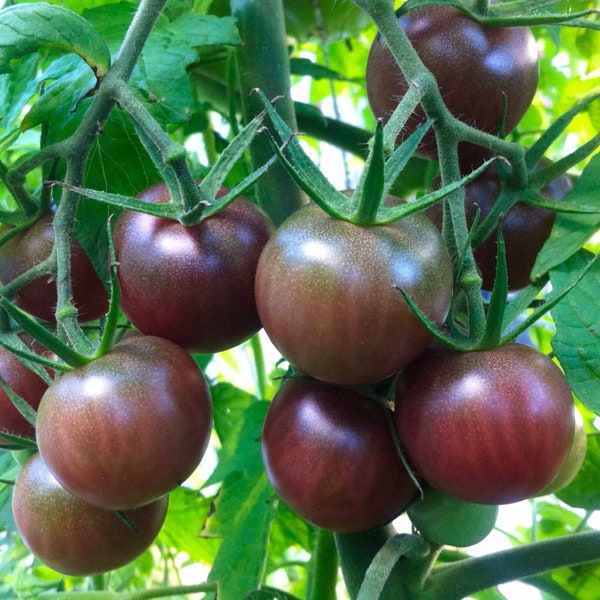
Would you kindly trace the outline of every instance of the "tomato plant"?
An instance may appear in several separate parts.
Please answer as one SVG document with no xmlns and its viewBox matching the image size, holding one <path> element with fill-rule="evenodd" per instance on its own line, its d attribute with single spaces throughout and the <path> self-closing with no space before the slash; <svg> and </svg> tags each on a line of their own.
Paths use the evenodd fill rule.
<svg viewBox="0 0 600 600">
<path fill-rule="evenodd" d="M 265 248 L 259 262 L 256 281 L 257 307 L 263 325 L 271 340 L 286 358 L 302 371 L 314 377 L 334 383 L 353 384 L 373 382 L 392 375 L 416 357 L 431 341 L 431 336 L 418 320 L 394 286 L 404 289 L 432 320 L 442 323 L 447 313 L 452 292 L 452 272 L 448 254 L 441 238 L 430 221 L 420 214 L 387 226 L 364 227 L 332 218 L 315 206 L 310 205 L 293 214 L 276 232 Z"/>
<path fill-rule="evenodd" d="M 150 546 L 158 534 L 166 516 L 168 501 L 167 495 L 142 507 L 119 514 L 113 511 L 104 510 L 85 503 L 70 494 L 55 479 L 39 454 L 35 454 L 22 468 L 17 478 L 12 498 L 12 507 L 16 525 L 23 540 L 29 549 L 47 565 L 61 573 L 80 576 L 92 575 L 115 569 L 130 562 Z"/>
<path fill-rule="evenodd" d="M 411 464 L 420 477 L 442 492 L 465 501 L 486 504 L 503 504 L 525 499 L 537 493 L 556 476 L 569 451 L 574 433 L 572 394 L 564 376 L 553 362 L 531 346 L 512 344 L 493 349 L 463 353 L 444 350 L 432 350 L 415 361 L 403 372 L 397 388 L 395 413 L 399 436 Z"/>
<path fill-rule="evenodd" d="M 212 425 L 209 391 L 201 371 L 186 352 L 170 341 L 155 337 L 139 335 L 124 339 L 106 355 L 61 376 L 45 393 L 40 404 L 36 424 L 36 436 L 40 452 L 50 471 L 67 490 L 84 501 L 104 509 L 125 510 L 146 504 L 169 492 L 185 480 L 196 468 L 206 449 Z"/>
<path fill-rule="evenodd" d="M 433 74 L 448 110 L 459 119 L 489 133 L 500 131 L 507 135 L 513 130 L 531 104 L 538 82 L 538 53 L 533 35 L 529 29 L 523 27 L 503 28 L 490 28 L 476 22 L 457 9 L 449 6 L 426 6 L 400 13 L 398 20 L 426 68 Z M 406 80 L 383 40 L 378 37 L 371 47 L 366 69 L 366 85 L 370 105 L 376 117 L 387 120 L 409 88 Z M 458 148 L 464 170 L 478 166 L 489 154 L 485 149 L 460 143 Z M 418 151 L 427 158 L 437 157 L 434 133 L 428 133 Z M 425 114 L 418 108 L 407 121 L 405 133 L 409 133 L 425 121 Z"/>
<path fill-rule="evenodd" d="M 282 385 L 269 408 L 265 421 L 262 445 L 266 471 L 275 490 L 297 512 L 311 522 L 323 528 L 339 531 L 359 531 L 386 524 L 402 512 L 417 492 L 395 449 L 388 420 L 382 406 L 376 401 L 352 390 L 331 384 L 305 379 L 291 379 Z"/>
<path fill-rule="evenodd" d="M 375 600 L 522 597 L 517 580 L 546 594 L 583 600 L 600 587 L 598 369 L 600 359 L 598 229 L 599 131 L 598 2 L 443 0 L 436 4 L 382 0 L 142 0 L 134 2 L 103 0 L 4 1 L 0 10 L 0 258 L 51 208 L 46 250 L 38 256 L 25 247 L 11 256 L 28 268 L 14 279 L 0 272 L 0 346 L 50 384 L 36 413 L 9 378 L 22 366 L 0 370 L 4 391 L 37 428 L 36 439 L 3 436 L 0 458 L 0 598 L 44 596 L 64 600 L 203 596 L 211 600 Z M 486 388 L 468 408 L 468 433 L 450 427 L 449 396 L 440 391 L 461 364 L 460 389 Z M 92 295 L 102 306 L 89 321 L 78 283 L 78 246 L 84 250 L 101 284 Z M 21 294 L 39 279 L 53 294 L 46 317 L 21 307 Z M 435 479 L 436 469 L 491 496 L 467 503 Z M 36 451 L 52 493 L 40 484 L 21 485 L 30 472 L 25 457 Z M 394 97 L 378 114 L 368 106 L 372 78 Z M 407 408 L 429 410 L 409 432 L 394 427 Z M 461 448 L 463 459 L 449 469 L 450 451 L 424 465 L 432 448 Z M 573 186 L 559 203 L 548 189 L 567 178 Z M 25 333 L 44 346 L 41 354 L 16 340 Z M 409 440 L 420 431 L 432 432 L 416 453 Z M 425 218 L 428 210 L 444 214 L 441 231 Z M 574 401 L 585 425 L 572 436 Z M 528 220 L 528 228 L 508 233 L 514 216 Z M 489 287 L 482 251 L 489 248 L 491 263 Z M 526 274 L 515 283 L 514 255 Z M 480 504 L 528 497 L 515 505 Z M 32 506 L 25 526 L 19 508 Z M 559 491 L 562 475 L 577 475 Z M 515 339 L 533 346 L 515 351 Z"/>
<path fill-rule="evenodd" d="M 54 242 L 53 215 L 48 214 L 37 220 L 34 224 L 0 247 L 0 277 L 4 284 L 8 284 L 50 256 Z M 71 248 L 71 265 L 74 302 L 78 310 L 78 316 L 83 322 L 97 319 L 104 315 L 108 308 L 107 296 L 102 283 L 89 259 L 79 244 L 74 239 Z M 37 278 L 19 289 L 14 296 L 16 304 L 36 317 L 49 321 L 54 321 L 57 299 L 55 277 L 47 275 Z"/>
<path fill-rule="evenodd" d="M 196 225 L 187 227 L 176 221 L 132 211 L 123 212 L 115 225 L 114 238 L 119 280 L 121 287 L 121 305 L 124 312 L 136 327 L 146 334 L 163 337 L 193 351 L 207 353 L 218 352 L 240 344 L 260 329 L 254 295 L 254 275 L 260 254 L 271 233 L 271 225 L 267 217 L 246 198 L 238 198 L 233 203 Z M 141 193 L 140 198 L 149 202 L 168 202 L 170 198 L 165 184 L 158 184 Z"/>
</svg>

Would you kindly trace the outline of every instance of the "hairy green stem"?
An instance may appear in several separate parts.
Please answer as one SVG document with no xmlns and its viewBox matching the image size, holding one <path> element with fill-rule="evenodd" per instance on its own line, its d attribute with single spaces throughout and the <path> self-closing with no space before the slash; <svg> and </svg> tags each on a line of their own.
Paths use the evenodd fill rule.
<svg viewBox="0 0 600 600">
<path fill-rule="evenodd" d="M 165 169 L 170 169 L 175 177 L 165 177 L 173 201 L 178 207 L 180 212 L 185 213 L 200 205 L 203 199 L 200 194 L 198 187 L 188 167 L 186 150 L 181 144 L 174 142 L 168 134 L 155 120 L 142 103 L 138 100 L 124 81 L 117 79 L 112 87 L 111 95 L 126 112 L 144 134 L 143 141 L 152 146 L 150 153 L 160 155 L 160 165 Z"/>
<path fill-rule="evenodd" d="M 377 26 L 380 34 L 386 42 L 403 75 L 408 82 L 418 81 L 421 104 L 428 118 L 433 120 L 437 143 L 441 175 L 443 185 L 459 180 L 461 176 L 458 160 L 457 149 L 458 142 L 469 137 L 473 131 L 478 140 L 483 134 L 461 123 L 450 114 L 442 99 L 434 77 L 420 59 L 403 29 L 399 26 L 393 4 L 385 0 L 354 0 L 356 4 L 368 12 Z M 451 253 L 456 256 L 465 255 L 457 276 L 456 286 L 465 296 L 469 322 L 468 331 L 470 339 L 476 342 L 482 337 L 485 330 L 485 314 L 483 302 L 481 298 L 481 282 L 469 244 L 469 235 L 464 208 L 464 189 L 460 189 L 448 196 L 446 203 L 444 233 Z M 507 144 L 503 143 L 502 147 L 505 151 Z"/>
<path fill-rule="evenodd" d="M 55 147 L 50 155 L 56 157 L 57 148 L 67 162 L 65 181 L 70 186 L 79 187 L 83 184 L 87 160 L 97 136 L 116 104 L 112 94 L 118 82 L 126 82 L 131 75 L 146 40 L 167 0 L 142 0 L 138 8 L 124 40 L 117 59 L 105 78 L 106 86 L 101 85 L 89 109 L 84 116 L 80 125 L 73 135 L 64 142 L 59 148 Z M 77 310 L 72 301 L 72 291 L 70 265 L 70 251 L 72 231 L 80 196 L 71 187 L 65 187 L 54 219 L 55 239 L 55 247 L 57 262 L 57 321 L 59 334 L 69 340 L 76 351 L 88 354 L 93 352 L 92 343 L 81 328 L 77 319 Z"/>
<path fill-rule="evenodd" d="M 246 122 L 262 109 L 261 104 L 252 96 L 252 90 L 259 87 L 269 99 L 283 96 L 276 109 L 292 130 L 297 131 L 294 108 L 290 95 L 290 68 L 286 42 L 283 10 L 281 0 L 231 0 L 232 15 L 237 18 L 241 37 L 244 43 L 238 54 L 239 73 L 243 108 Z M 277 164 L 256 184 L 257 197 L 260 205 L 269 215 L 275 223 L 279 224 L 301 205 L 301 192 L 281 165 Z M 273 156 L 272 148 L 266 136 L 258 136 L 250 148 L 253 169 L 259 168 Z"/>
</svg>

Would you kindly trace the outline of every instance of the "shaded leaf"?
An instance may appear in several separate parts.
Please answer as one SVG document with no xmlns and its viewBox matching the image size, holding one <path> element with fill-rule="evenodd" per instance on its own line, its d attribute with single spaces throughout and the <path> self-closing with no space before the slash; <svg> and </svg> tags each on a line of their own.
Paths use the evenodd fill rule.
<svg viewBox="0 0 600 600">
<path fill-rule="evenodd" d="M 77 54 L 89 65 L 97 77 L 103 77 L 109 69 L 111 61 L 109 50 L 102 38 L 89 22 L 68 9 L 43 3 L 15 5 L 0 11 L 0 73 L 7 73 L 11 71 L 11 61 L 36 52 L 43 48 L 56 49 Z"/>
<path fill-rule="evenodd" d="M 550 237 L 538 255 L 536 262 L 532 270 L 532 278 L 536 279 L 555 267 L 578 251 L 600 227 L 600 214 L 574 214 L 558 213 Z M 600 178 L 600 154 L 596 154 L 590 161 L 572 190 L 560 203 L 565 204 L 572 203 L 583 206 L 599 206 L 598 185 Z"/>
</svg>

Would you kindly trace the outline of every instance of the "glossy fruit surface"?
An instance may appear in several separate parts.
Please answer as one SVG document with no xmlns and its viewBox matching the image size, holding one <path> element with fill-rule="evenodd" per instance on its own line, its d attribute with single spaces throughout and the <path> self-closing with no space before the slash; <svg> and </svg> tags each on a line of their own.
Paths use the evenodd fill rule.
<svg viewBox="0 0 600 600">
<path fill-rule="evenodd" d="M 534 37 L 528 28 L 489 28 L 477 23 L 456 9 L 448 6 L 427 6 L 408 11 L 399 17 L 399 22 L 422 61 L 436 79 L 443 100 L 451 113 L 464 122 L 488 133 L 496 134 L 503 113 L 504 99 L 506 99 L 505 133 L 512 132 L 530 105 L 536 90 L 538 79 L 538 54 Z M 407 90 L 407 83 L 383 40 L 378 36 L 371 47 L 366 69 L 367 94 L 372 111 L 377 118 L 388 119 Z M 486 149 L 460 142 L 459 151 L 461 165 L 466 172 L 478 166 L 486 156 Z M 434 132 L 428 132 L 418 152 L 426 158 L 437 158 Z M 426 117 L 419 107 L 409 119 L 402 135 L 409 135 Z"/>
<path fill-rule="evenodd" d="M 0 347 L 0 377 L 4 383 L 31 406 L 35 411 L 38 407 L 41 399 L 49 384 L 21 362 L 15 355 L 5 348 Z M 1 434 L 3 432 L 22 437 L 34 439 L 35 435 L 34 428 L 17 409 L 6 392 L 0 387 L 0 444 L 6 441 Z M 37 347 L 30 337 L 26 336 L 27 343 L 33 347 Z"/>
<path fill-rule="evenodd" d="M 64 489 L 51 474 L 40 455 L 36 454 L 25 464 L 17 477 L 13 491 L 12 508 L 16 527 L 23 541 L 33 554 L 49 567 L 65 575 L 88 576 L 104 572 L 124 566 L 141 554 L 151 545 L 162 526 L 166 515 L 168 500 L 165 496 L 143 507 L 125 512 L 123 516 L 129 525 L 115 512 L 96 508 L 79 500 Z"/>
<path fill-rule="evenodd" d="M 467 547 L 482 541 L 491 532 L 495 525 L 498 513 L 498 507 L 493 505 L 467 502 L 448 496 L 431 487 L 426 487 L 423 498 L 419 498 L 408 508 L 407 513 L 413 525 L 424 538 L 433 543 L 458 547 Z"/>
<path fill-rule="evenodd" d="M 551 360 L 532 347 L 519 344 L 511 344 L 487 351 L 459 352 L 443 349 L 427 351 L 405 370 L 398 382 L 395 411 L 398 433 L 408 460 L 418 475 L 439 491 L 465 501 L 486 504 L 501 504 L 515 502 L 535 495 L 556 476 L 570 448 L 574 433 L 573 401 L 570 389 L 562 372 Z"/>
<path fill-rule="evenodd" d="M 312 380 L 288 380 L 281 387 L 269 408 L 265 421 L 262 442 L 264 464 L 271 483 L 280 497 L 305 519 L 320 527 L 336 531 L 358 531 L 385 524 L 400 514 L 415 494 L 416 490 L 396 451 L 384 409 L 376 401 L 350 389 Z"/>
<path fill-rule="evenodd" d="M 212 425 L 212 412 L 208 387 L 202 373 L 188 353 L 173 343 L 156 337 L 137 335 L 125 339 L 104 356 L 61 376 L 44 394 L 38 412 L 36 426 L 38 448 L 50 470 L 60 483 L 72 493 L 86 502 L 107 509 L 130 509 L 152 501 L 174 489 L 192 473 L 202 458 L 208 443 Z"/>
<path fill-rule="evenodd" d="M 452 294 L 452 269 L 448 252 L 436 228 L 424 215 L 414 215 L 387 226 L 362 227 L 330 217 L 315 205 L 308 205 L 295 213 L 282 224 L 264 249 L 257 271 L 256 287 L 258 312 L 267 334 L 284 357 L 307 375 L 333 383 L 350 384 L 374 382 L 394 374 L 413 359 L 429 345 L 431 338 L 394 286 L 404 289 L 418 306 L 435 322 L 444 323 Z"/>
<path fill-rule="evenodd" d="M 166 338 L 191 351 L 206 353 L 218 352 L 240 344 L 259 330 L 261 326 L 256 310 L 254 291 L 254 278 L 259 256 L 273 229 L 267 217 L 247 199 L 239 198 L 216 214 L 193 226 L 186 227 L 175 221 L 137 212 L 126 211 L 121 214 L 114 228 L 114 239 L 121 293 L 121 306 L 124 313 L 142 333 Z M 141 193 L 140 198 L 152 202 L 168 202 L 169 194 L 165 184 L 158 184 Z"/>
<path fill-rule="evenodd" d="M 531 281 L 530 275 L 538 254 L 551 232 L 555 217 L 554 211 L 518 202 L 511 207 L 502 220 L 502 233 L 505 244 L 509 290 L 518 290 L 528 285 Z M 465 208 L 468 225 L 472 225 L 478 213 L 479 222 L 483 221 L 490 212 L 500 192 L 500 181 L 494 170 L 490 169 L 465 187 Z M 474 250 L 474 256 L 482 278 L 482 286 L 484 290 L 492 290 L 495 279 L 497 254 L 497 235 L 493 233 Z M 572 189 L 572 183 L 568 175 L 562 175 L 541 189 L 541 193 L 550 200 L 559 201 Z M 440 229 L 442 225 L 442 204 L 438 203 L 427 210 L 427 214 Z"/>
<path fill-rule="evenodd" d="M 8 284 L 29 269 L 46 259 L 51 253 L 54 242 L 54 232 L 52 222 L 52 215 L 48 214 L 37 221 L 29 228 L 19 234 L 0 248 L 0 278 L 4 284 Z M 108 301 L 105 289 L 91 262 L 79 244 L 73 239 L 71 246 L 71 270 L 73 301 L 79 312 L 79 321 L 89 321 L 98 319 L 108 311 Z M 51 322 L 55 320 L 55 312 L 57 300 L 56 283 L 52 277 L 46 276 L 37 279 L 21 288 L 15 295 L 14 302 L 24 310 L 41 319 Z"/>
</svg>

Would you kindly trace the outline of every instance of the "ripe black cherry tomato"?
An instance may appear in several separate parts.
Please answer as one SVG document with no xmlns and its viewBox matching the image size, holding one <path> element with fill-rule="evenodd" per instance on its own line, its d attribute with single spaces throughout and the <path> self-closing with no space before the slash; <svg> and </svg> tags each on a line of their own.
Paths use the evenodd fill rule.
<svg viewBox="0 0 600 600">
<path fill-rule="evenodd" d="M 434 321 L 440 324 L 445 320 L 453 290 L 452 266 L 447 249 L 434 225 L 422 214 L 410 216 L 390 225 L 365 227 L 332 218 L 315 205 L 308 205 L 292 215 L 280 226 L 263 251 L 257 270 L 256 293 L 258 311 L 265 330 L 282 355 L 305 374 L 331 383 L 352 384 L 375 382 L 394 374 L 411 361 L 428 346 L 432 338 L 394 286 L 404 289 L 418 306 Z"/>
<path fill-rule="evenodd" d="M 551 232 L 555 218 L 555 212 L 544 208 L 537 207 L 521 202 L 516 202 L 503 218 L 501 228 L 505 246 L 509 290 L 518 290 L 528 285 L 531 281 L 530 275 L 538 254 Z M 500 192 L 500 181 L 494 169 L 490 168 L 465 187 L 465 208 L 468 225 L 472 225 L 479 212 L 479 222 L 483 221 L 490 212 Z M 482 278 L 482 286 L 484 290 L 491 290 L 495 281 L 497 254 L 497 237 L 495 232 L 474 249 L 474 256 Z M 541 189 L 541 193 L 550 200 L 559 201 L 572 189 L 572 182 L 567 175 L 563 174 Z M 440 230 L 442 225 L 442 206 L 439 202 L 427 210 L 427 214 Z"/>
<path fill-rule="evenodd" d="M 275 490 L 298 514 L 319 527 L 337 531 L 355 531 L 368 529 L 391 521 L 403 511 L 415 494 L 416 490 L 396 450 L 384 409 L 378 402 L 351 389 L 314 380 L 288 380 L 280 388 L 268 410 L 263 433 L 263 458 L 268 476 Z"/>
<path fill-rule="evenodd" d="M 207 447 L 212 426 L 212 411 L 208 387 L 201 371 L 188 353 L 170 341 L 155 337 L 136 335 L 124 339 L 106 355 L 61 376 L 46 391 L 39 406 L 36 424 L 36 436 L 40 452 L 53 475 L 67 490 L 84 501 L 104 509 L 125 510 L 147 504 L 172 490 L 190 476 L 200 461 Z"/>
<path fill-rule="evenodd" d="M 571 390 L 561 370 L 547 357 L 531 346 L 510 344 L 495 349 L 469 352 L 457 352 L 445 348 L 428 350 L 406 369 L 398 380 L 395 413 L 399 437 L 410 463 L 418 475 L 439 491 L 464 501 L 485 504 L 501 504 L 514 502 L 534 496 L 556 477 L 570 449 L 574 433 L 574 416 Z"/>
<path fill-rule="evenodd" d="M 8 284 L 26 271 L 48 258 L 54 245 L 53 215 L 47 214 L 0 248 L 0 278 L 4 284 Z M 73 239 L 71 247 L 71 272 L 73 300 L 78 310 L 78 318 L 82 321 L 92 321 L 104 315 L 108 309 L 108 298 L 104 287 L 91 262 L 79 244 Z M 56 282 L 52 277 L 44 276 L 19 289 L 14 298 L 15 303 L 22 309 L 39 318 L 50 322 L 54 321 L 57 299 Z"/>
<path fill-rule="evenodd" d="M 118 568 L 127 564 L 145 551 L 152 543 L 159 532 L 166 516 L 168 497 L 164 496 L 140 508 L 127 511 L 120 517 L 116 512 L 97 508 L 79 500 L 64 489 L 55 479 L 39 454 L 35 454 L 25 464 L 16 479 L 12 499 L 12 510 L 17 529 L 23 541 L 33 554 L 49 567 L 63 574 L 75 576 L 89 576 Z"/>
<path fill-rule="evenodd" d="M 239 198 L 230 205 L 196 225 L 187 227 L 177 221 L 126 210 L 121 214 L 114 228 L 114 239 L 121 293 L 121 306 L 124 313 L 142 333 L 166 338 L 191 351 L 203 353 L 217 352 L 236 346 L 250 337 L 261 328 L 254 297 L 254 278 L 259 256 L 272 231 L 272 226 L 266 215 L 247 199 Z M 140 198 L 150 202 L 166 202 L 170 199 L 168 190 L 162 182 L 141 193 Z"/>
<path fill-rule="evenodd" d="M 491 28 L 479 24 L 453 7 L 433 5 L 414 9 L 399 15 L 399 22 L 424 64 L 435 77 L 444 102 L 454 116 L 468 124 L 492 134 L 497 132 L 506 102 L 504 133 L 508 133 L 514 129 L 530 105 L 536 90 L 538 79 L 538 54 L 534 37 L 528 28 Z M 366 83 L 368 99 L 375 117 L 387 120 L 407 90 L 407 83 L 384 41 L 378 36 L 371 47 L 366 70 Z M 459 151 L 461 166 L 467 172 L 478 166 L 487 155 L 486 149 L 460 142 Z M 434 132 L 427 132 L 418 152 L 425 158 L 436 158 L 437 154 Z M 403 135 L 409 135 L 426 117 L 419 107 L 407 122 Z"/>
</svg>

